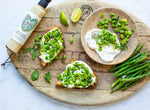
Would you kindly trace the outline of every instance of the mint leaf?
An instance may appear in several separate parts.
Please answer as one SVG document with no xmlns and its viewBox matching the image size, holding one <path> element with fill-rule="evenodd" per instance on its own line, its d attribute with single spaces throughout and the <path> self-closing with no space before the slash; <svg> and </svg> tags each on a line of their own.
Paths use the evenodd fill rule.
<svg viewBox="0 0 150 110">
<path fill-rule="evenodd" d="M 26 53 L 30 53 L 28 52 L 32 51 L 32 48 L 28 48 L 23 51 L 24 55 Z"/>
<path fill-rule="evenodd" d="M 31 77 L 32 81 L 34 81 L 38 79 L 39 77 L 39 71 L 38 70 L 34 70 L 32 73 Z"/>
<path fill-rule="evenodd" d="M 49 83 L 50 83 L 51 75 L 49 71 L 48 74 L 47 72 L 44 76 L 46 82 L 47 81 Z"/>
<path fill-rule="evenodd" d="M 37 53 L 39 48 L 35 48 L 32 53 L 32 59 L 35 60 Z"/>
<path fill-rule="evenodd" d="M 32 48 L 33 49 L 35 49 L 35 43 Z"/>
</svg>

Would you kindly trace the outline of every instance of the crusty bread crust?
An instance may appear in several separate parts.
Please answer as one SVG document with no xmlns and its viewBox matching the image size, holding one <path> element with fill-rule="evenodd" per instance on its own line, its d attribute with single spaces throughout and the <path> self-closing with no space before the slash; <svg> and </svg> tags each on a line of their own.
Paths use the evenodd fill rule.
<svg viewBox="0 0 150 110">
<path fill-rule="evenodd" d="M 60 79 L 56 84 L 56 87 L 63 87 L 61 84 L 61 83 Z"/>
<path fill-rule="evenodd" d="M 48 32 L 53 29 L 56 28 L 58 28 L 63 36 L 61 28 L 58 26 L 52 25 L 54 26 L 49 27 L 45 32 L 43 36 Z M 40 58 L 40 62 L 43 69 L 48 63 L 46 63 L 42 60 Z M 42 49 L 39 49 L 39 53 L 40 51 Z M 64 37 L 63 40 L 64 41 Z M 64 46 L 64 42 L 63 43 Z M 41 45 L 40 46 L 41 48 Z"/>
<path fill-rule="evenodd" d="M 40 58 L 41 65 L 43 69 L 45 67 L 47 63 L 46 63 L 42 60 Z"/>
<path fill-rule="evenodd" d="M 93 72 L 94 76 L 96 80 L 91 86 L 87 87 L 88 88 L 93 88 L 97 85 L 98 81 L 98 80 L 97 76 L 95 72 Z M 61 85 L 61 81 L 60 80 L 56 83 L 56 87 L 65 87 Z M 76 61 L 78 60 L 72 60 L 71 63 L 75 62 Z M 81 87 L 76 87 L 74 88 L 78 88 L 83 89 Z"/>
</svg>

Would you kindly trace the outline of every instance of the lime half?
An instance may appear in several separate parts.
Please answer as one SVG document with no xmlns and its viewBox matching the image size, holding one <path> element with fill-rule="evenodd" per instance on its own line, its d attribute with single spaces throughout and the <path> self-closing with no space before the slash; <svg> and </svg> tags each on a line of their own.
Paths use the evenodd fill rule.
<svg viewBox="0 0 150 110">
<path fill-rule="evenodd" d="M 82 14 L 82 10 L 79 8 L 75 8 L 72 13 L 71 16 L 71 17 L 72 22 L 76 22 L 74 23 L 78 22 Z"/>
<path fill-rule="evenodd" d="M 68 26 L 69 24 L 68 23 L 65 15 L 64 12 L 61 12 L 60 16 L 60 20 L 62 24 Z"/>
</svg>

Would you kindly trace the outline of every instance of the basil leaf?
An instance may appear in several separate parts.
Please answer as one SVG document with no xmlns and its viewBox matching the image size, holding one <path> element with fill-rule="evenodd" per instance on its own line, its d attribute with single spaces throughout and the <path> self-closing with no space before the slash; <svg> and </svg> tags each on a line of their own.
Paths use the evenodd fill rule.
<svg viewBox="0 0 150 110">
<path fill-rule="evenodd" d="M 33 49 L 35 49 L 35 43 L 32 48 Z"/>
<path fill-rule="evenodd" d="M 28 48 L 24 50 L 23 53 L 29 53 L 32 49 L 33 48 Z"/>
<path fill-rule="evenodd" d="M 49 83 L 50 83 L 51 75 L 49 71 L 48 74 L 47 72 L 44 76 L 46 82 L 47 81 Z"/>
<path fill-rule="evenodd" d="M 32 81 L 34 81 L 38 79 L 39 77 L 39 71 L 38 70 L 34 70 L 32 73 L 31 77 Z"/>
<path fill-rule="evenodd" d="M 32 54 L 32 59 L 35 60 L 37 53 L 39 48 L 35 48 Z"/>
</svg>

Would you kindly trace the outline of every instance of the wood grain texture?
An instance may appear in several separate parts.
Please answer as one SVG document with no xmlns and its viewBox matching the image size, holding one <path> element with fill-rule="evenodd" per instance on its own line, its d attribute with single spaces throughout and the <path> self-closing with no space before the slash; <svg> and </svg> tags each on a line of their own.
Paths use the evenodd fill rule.
<svg viewBox="0 0 150 110">
<path fill-rule="evenodd" d="M 139 36 L 139 43 L 143 43 L 144 45 L 142 49 L 142 50 L 147 49 L 148 52 L 150 52 L 149 44 L 150 42 L 150 29 L 138 19 L 134 16 L 126 11 L 125 10 L 113 5 L 104 2 L 92 0 L 76 0 L 72 1 L 68 1 L 51 7 L 47 9 L 47 13 L 46 14 L 38 26 L 27 41 L 20 51 L 19 54 L 13 56 L 11 60 L 19 73 L 23 76 L 25 80 L 26 80 L 35 88 L 46 95 L 52 98 L 68 103 L 82 105 L 93 105 L 110 103 L 121 100 L 133 94 L 147 83 L 149 79 L 149 77 L 145 78 L 133 87 L 132 87 L 125 91 L 116 91 L 116 92 L 112 94 L 108 93 L 110 92 L 110 87 L 111 83 L 116 79 L 111 77 L 113 73 L 108 72 L 109 69 L 113 68 L 113 66 L 111 66 L 99 64 L 90 59 L 84 51 L 82 47 L 80 39 L 81 29 L 86 17 L 94 11 L 100 8 L 109 7 L 113 7 L 118 8 L 126 12 L 130 17 L 131 15 L 133 19 L 136 24 Z M 23 50 L 29 47 L 32 47 L 34 43 L 34 39 L 36 38 L 38 34 L 44 34 L 44 31 L 46 31 L 48 27 L 53 26 L 51 25 L 56 25 L 60 26 L 63 32 L 66 47 L 59 55 L 59 59 L 65 53 L 67 56 L 66 60 L 64 60 L 65 64 L 60 61 L 62 60 L 55 60 L 52 64 L 48 65 L 43 69 L 40 65 L 40 61 L 37 56 L 36 60 L 32 62 L 32 58 L 31 53 L 25 54 L 23 54 Z M 70 62 L 72 59 L 85 61 L 92 69 L 97 75 L 98 77 L 98 82 L 97 86 L 93 89 L 73 89 L 59 88 L 55 88 L 55 84 L 57 83 L 57 75 L 64 71 L 65 69 L 66 64 Z M 70 16 L 73 9 L 81 6 L 84 12 L 82 17 L 80 21 L 76 24 L 72 23 L 70 19 Z M 70 25 L 68 27 L 61 25 L 60 21 L 59 20 L 59 16 L 61 11 L 64 11 L 67 17 L 68 21 Z M 31 73 L 35 70 L 33 69 L 38 69 L 40 73 L 39 79 L 36 81 L 32 81 L 31 78 Z M 43 78 L 44 74 L 49 71 L 51 72 L 51 84 L 47 83 Z M 73 44 L 70 44 L 69 39 L 71 38 L 75 39 L 74 40 Z M 31 69 L 31 72 L 29 72 L 29 69 Z"/>
</svg>

